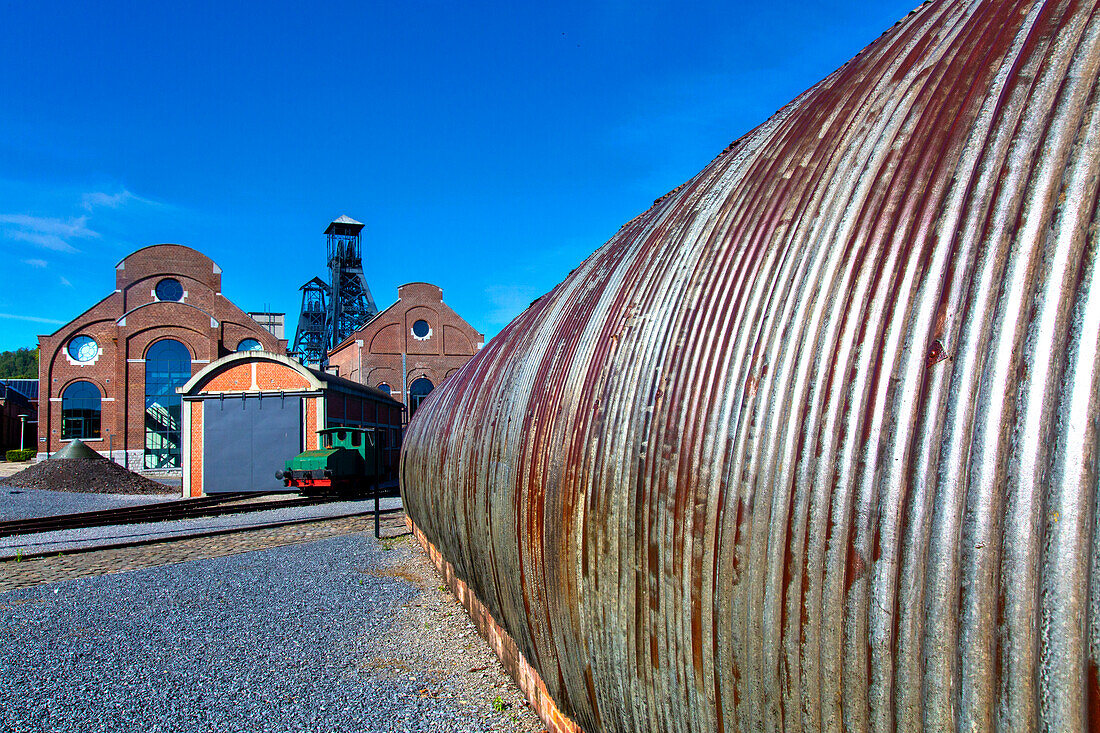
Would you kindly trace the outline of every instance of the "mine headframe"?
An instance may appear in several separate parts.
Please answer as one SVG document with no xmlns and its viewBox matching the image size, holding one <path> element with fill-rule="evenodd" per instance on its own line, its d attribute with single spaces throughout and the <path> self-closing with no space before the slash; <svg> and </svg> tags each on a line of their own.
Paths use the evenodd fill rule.
<svg viewBox="0 0 1100 733">
<path fill-rule="evenodd" d="M 302 295 L 302 305 L 292 352 L 303 364 L 323 366 L 326 360 L 328 348 L 326 339 L 327 335 L 328 305 L 330 286 L 319 278 L 315 277 L 301 287 Z"/>
<path fill-rule="evenodd" d="M 330 350 L 378 313 L 377 308 L 366 281 L 362 267 L 361 231 L 365 225 L 346 216 L 341 216 L 329 224 L 325 231 L 327 255 L 331 286 L 329 294 L 326 345 Z"/>
</svg>

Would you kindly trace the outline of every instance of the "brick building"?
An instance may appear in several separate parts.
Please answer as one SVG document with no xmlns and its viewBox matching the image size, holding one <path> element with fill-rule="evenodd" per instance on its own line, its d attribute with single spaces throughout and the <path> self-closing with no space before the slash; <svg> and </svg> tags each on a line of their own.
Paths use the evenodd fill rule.
<svg viewBox="0 0 1100 733">
<path fill-rule="evenodd" d="M 191 248 L 171 243 L 147 247 L 132 253 L 116 266 L 116 290 L 51 335 L 40 336 L 38 447 L 40 459 L 76 438 L 134 470 L 177 469 L 181 466 L 181 400 L 176 390 L 207 364 L 235 351 L 260 350 L 284 353 L 286 344 L 245 314 L 221 293 L 221 270 L 211 259 Z"/>
<path fill-rule="evenodd" d="M 442 288 L 426 283 L 411 283 L 398 287 L 398 301 L 382 311 L 329 352 L 329 368 L 341 377 L 380 389 L 408 407 L 410 416 L 424 397 L 467 362 L 484 344 L 484 336 L 473 328 L 442 301 Z"/>
</svg>

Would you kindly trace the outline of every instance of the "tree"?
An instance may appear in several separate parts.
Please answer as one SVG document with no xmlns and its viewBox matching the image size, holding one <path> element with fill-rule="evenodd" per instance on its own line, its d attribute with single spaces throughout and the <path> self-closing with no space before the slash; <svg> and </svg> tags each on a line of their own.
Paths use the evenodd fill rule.
<svg viewBox="0 0 1100 733">
<path fill-rule="evenodd" d="M 39 356 L 38 349 L 20 348 L 14 351 L 6 351 L 0 352 L 0 378 L 38 378 L 38 364 Z"/>
</svg>

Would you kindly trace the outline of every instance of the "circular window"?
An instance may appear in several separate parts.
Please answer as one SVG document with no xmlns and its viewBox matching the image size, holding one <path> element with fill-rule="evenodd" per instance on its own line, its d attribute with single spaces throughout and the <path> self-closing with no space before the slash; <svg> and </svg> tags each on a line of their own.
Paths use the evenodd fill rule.
<svg viewBox="0 0 1100 733">
<path fill-rule="evenodd" d="M 245 338 L 237 346 L 237 352 L 248 351 L 263 351 L 263 346 L 257 339 L 251 338 Z"/>
<path fill-rule="evenodd" d="M 392 394 L 392 390 L 389 384 L 383 382 L 378 385 L 377 389 L 382 392 L 388 395 Z"/>
<path fill-rule="evenodd" d="M 173 278 L 164 278 L 158 282 L 155 289 L 156 297 L 161 301 L 168 301 L 179 302 L 183 297 L 183 288 L 180 282 Z"/>
<path fill-rule="evenodd" d="M 97 342 L 89 336 L 82 335 L 72 338 L 68 345 L 68 353 L 74 360 L 84 363 L 89 362 L 95 359 L 99 352 L 99 348 Z"/>
<path fill-rule="evenodd" d="M 413 334 L 418 338 L 422 339 L 427 337 L 430 332 L 430 326 L 426 321 L 421 319 L 415 322 L 412 327 Z"/>
</svg>

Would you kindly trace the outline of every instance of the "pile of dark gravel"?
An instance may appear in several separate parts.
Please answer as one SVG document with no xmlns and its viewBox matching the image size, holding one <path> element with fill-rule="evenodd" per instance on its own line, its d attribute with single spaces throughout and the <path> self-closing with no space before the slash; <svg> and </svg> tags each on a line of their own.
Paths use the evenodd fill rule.
<svg viewBox="0 0 1100 733">
<path fill-rule="evenodd" d="M 0 483 L 17 488 L 93 493 L 126 494 L 163 494 L 172 491 L 168 487 L 131 471 L 111 461 L 101 458 L 96 459 L 74 458 L 52 458 L 33 465 L 5 479 L 0 479 Z"/>
</svg>

